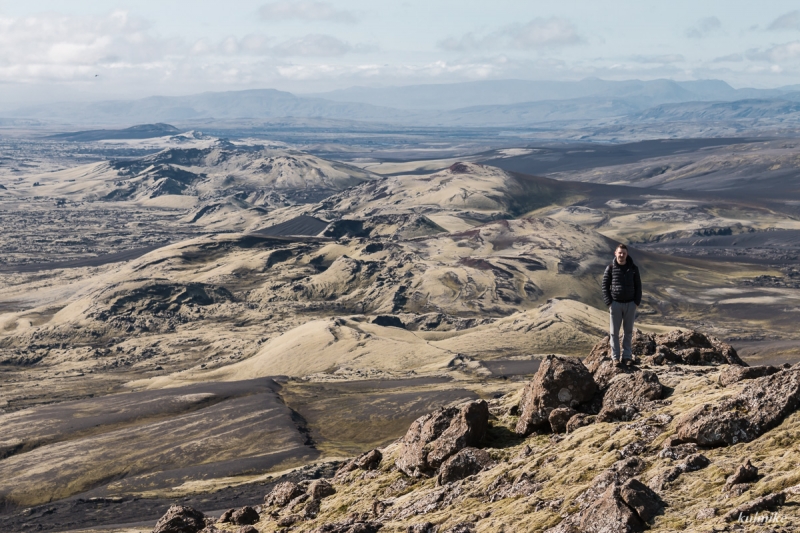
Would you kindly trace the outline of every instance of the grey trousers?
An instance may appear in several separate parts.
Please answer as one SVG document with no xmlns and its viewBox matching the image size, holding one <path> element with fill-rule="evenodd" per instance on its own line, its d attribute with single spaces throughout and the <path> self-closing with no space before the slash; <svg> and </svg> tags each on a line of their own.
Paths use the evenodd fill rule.
<svg viewBox="0 0 800 533">
<path fill-rule="evenodd" d="M 634 320 L 637 306 L 633 301 L 624 303 L 613 301 L 610 307 L 610 339 L 611 357 L 616 360 L 620 360 L 620 344 L 619 339 L 620 325 L 623 330 L 622 353 L 622 359 L 632 359 L 632 348 L 631 348 L 634 324 Z"/>
</svg>

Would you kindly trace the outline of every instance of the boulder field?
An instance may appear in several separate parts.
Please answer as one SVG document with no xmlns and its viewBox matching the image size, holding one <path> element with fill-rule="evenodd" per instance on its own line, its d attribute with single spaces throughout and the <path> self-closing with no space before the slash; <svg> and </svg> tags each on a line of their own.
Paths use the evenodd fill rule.
<svg viewBox="0 0 800 533">
<path fill-rule="evenodd" d="M 195 510 L 175 505 L 162 518 L 152 533 L 275 532 L 353 533 L 390 532 L 425 533 L 515 532 L 572 533 L 630 533 L 648 531 L 768 531 L 785 533 L 800 531 L 800 364 L 749 368 L 729 345 L 698 332 L 675 331 L 664 335 L 635 334 L 635 365 L 621 368 L 611 364 L 605 339 L 597 344 L 586 359 L 547 356 L 530 382 L 513 394 L 452 405 L 418 418 L 399 441 L 341 463 L 333 478 L 278 483 L 258 506 L 228 510 L 217 520 Z"/>
</svg>

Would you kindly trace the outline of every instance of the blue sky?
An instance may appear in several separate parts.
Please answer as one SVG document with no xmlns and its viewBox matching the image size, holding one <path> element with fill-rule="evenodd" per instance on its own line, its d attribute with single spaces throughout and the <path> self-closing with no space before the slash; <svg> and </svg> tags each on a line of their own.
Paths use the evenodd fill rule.
<svg viewBox="0 0 800 533">
<path fill-rule="evenodd" d="M 575 80 L 592 76 L 607 79 L 722 79 L 737 87 L 774 87 L 800 83 L 800 4 L 787 1 L 615 1 L 563 0 L 559 2 L 496 0 L 492 1 L 410 0 L 401 2 L 288 0 L 267 1 L 137 0 L 118 2 L 29 0 L 25 2 L 0 1 L 0 96 L 3 106 L 42 101 L 141 97 L 156 94 L 176 94 L 269 87 L 301 93 L 323 91 L 355 85 L 397 85 L 509 78 Z"/>
</svg>

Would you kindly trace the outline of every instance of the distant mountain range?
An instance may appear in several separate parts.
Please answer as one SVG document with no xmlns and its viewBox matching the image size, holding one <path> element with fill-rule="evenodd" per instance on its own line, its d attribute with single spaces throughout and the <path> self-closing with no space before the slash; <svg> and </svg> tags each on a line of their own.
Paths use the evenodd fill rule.
<svg viewBox="0 0 800 533">
<path fill-rule="evenodd" d="M 321 94 L 300 96 L 291 93 L 269 89 L 207 93 L 185 96 L 154 96 L 138 100 L 48 104 L 22 108 L 3 114 L 0 123 L 24 120 L 51 123 L 119 126 L 126 124 L 188 121 L 202 119 L 231 120 L 264 120 L 287 119 L 303 122 L 310 120 L 353 121 L 413 126 L 519 127 L 550 122 L 592 120 L 619 118 L 633 122 L 648 121 L 693 121 L 697 120 L 734 121 L 759 119 L 796 120 L 800 94 L 797 86 L 774 89 L 735 89 L 721 80 L 677 82 L 671 80 L 631 81 L 610 81 L 587 79 L 574 82 L 542 82 L 508 80 L 382 88 L 378 89 L 358 87 Z M 145 133 L 129 132 L 124 135 Z"/>
</svg>

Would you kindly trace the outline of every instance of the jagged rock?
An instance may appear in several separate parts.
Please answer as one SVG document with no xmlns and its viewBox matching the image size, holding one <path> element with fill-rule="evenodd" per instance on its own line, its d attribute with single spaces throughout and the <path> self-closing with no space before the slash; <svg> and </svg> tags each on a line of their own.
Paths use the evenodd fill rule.
<svg viewBox="0 0 800 533">
<path fill-rule="evenodd" d="M 701 454 L 693 454 L 686 457 L 686 460 L 674 466 L 664 470 L 651 479 L 648 485 L 654 490 L 661 491 L 669 483 L 676 480 L 683 473 L 695 471 L 705 468 L 710 464 L 710 460 Z"/>
<path fill-rule="evenodd" d="M 638 410 L 635 406 L 624 403 L 619 404 L 605 405 L 596 418 L 596 422 L 616 422 L 631 421 L 635 419 L 638 414 Z"/>
<path fill-rule="evenodd" d="M 229 523 L 232 515 L 235 511 L 235 509 L 229 509 L 225 511 L 224 511 L 217 521 L 220 523 Z"/>
<path fill-rule="evenodd" d="M 377 449 L 372 450 L 364 453 L 346 463 L 336 472 L 335 477 L 336 479 L 340 479 L 348 473 L 358 469 L 365 470 L 374 470 L 378 468 L 383 457 L 381 452 Z"/>
<path fill-rule="evenodd" d="M 603 397 L 603 407 L 619 404 L 629 404 L 637 407 L 642 405 L 647 402 L 661 399 L 664 391 L 658 377 L 655 373 L 648 371 L 640 371 L 630 374 L 624 374 L 615 376 L 611 381 Z"/>
<path fill-rule="evenodd" d="M 406 528 L 406 533 L 437 533 L 438 529 L 435 525 L 429 522 L 421 523 L 410 525 Z"/>
<path fill-rule="evenodd" d="M 285 481 L 277 484 L 269 494 L 265 498 L 265 505 L 270 506 L 274 505 L 280 507 L 282 507 L 289 503 L 289 502 L 303 493 L 303 489 L 297 486 L 296 484 L 289 481 Z"/>
<path fill-rule="evenodd" d="M 561 407 L 553 410 L 550 414 L 548 420 L 553 433 L 563 433 L 567 431 L 567 425 L 571 418 L 577 414 L 576 410 L 569 407 Z"/>
<path fill-rule="evenodd" d="M 491 468 L 495 463 L 488 452 L 476 448 L 468 447 L 461 450 L 457 453 L 449 458 L 441 465 L 437 479 L 437 484 L 442 485 L 463 479 L 467 477 L 478 473 L 485 469 Z"/>
<path fill-rule="evenodd" d="M 326 523 L 311 531 L 311 533 L 376 533 L 384 526 L 381 522 L 365 520 L 361 517 L 352 516 L 342 522 L 330 523 Z"/>
<path fill-rule="evenodd" d="M 320 479 L 312 482 L 308 487 L 307 494 L 314 500 L 320 500 L 336 493 L 336 491 L 332 485 L 326 479 Z"/>
<path fill-rule="evenodd" d="M 675 460 L 679 460 L 689 456 L 690 455 L 697 453 L 698 449 L 697 445 L 693 443 L 689 443 L 673 445 L 671 442 L 667 441 L 664 447 L 658 455 L 659 458 L 667 458 Z"/>
<path fill-rule="evenodd" d="M 254 526 L 250 525 L 245 525 L 237 530 L 236 533 L 259 533 L 259 532 Z"/>
<path fill-rule="evenodd" d="M 729 496 L 735 498 L 740 496 L 752 488 L 750 483 L 742 483 L 740 484 L 735 484 L 730 486 L 726 486 L 726 490 Z"/>
<path fill-rule="evenodd" d="M 513 482 L 505 475 L 500 476 L 487 488 L 486 493 L 489 502 L 494 502 L 499 500 L 516 496 L 523 496 L 527 497 L 542 489 L 542 485 L 534 481 L 528 473 L 523 473 Z"/>
<path fill-rule="evenodd" d="M 543 361 L 533 380 L 525 386 L 520 403 L 521 414 L 516 429 L 517 434 L 526 435 L 549 425 L 549 415 L 552 410 L 561 407 L 570 407 L 574 409 L 589 403 L 597 392 L 597 388 L 589 371 L 578 358 L 565 358 L 552 355 L 548 355 Z"/>
<path fill-rule="evenodd" d="M 311 519 L 316 518 L 320 510 L 321 506 L 321 500 L 317 499 L 310 499 L 306 504 L 303 509 L 303 517 Z"/>
<path fill-rule="evenodd" d="M 706 364 L 725 364 L 743 366 L 748 366 L 738 355 L 736 351 L 729 344 L 725 343 L 714 337 L 706 335 L 696 331 L 685 331 L 675 330 L 668 333 L 655 336 L 655 340 L 658 345 L 662 345 L 668 348 L 677 355 L 682 363 L 691 365 Z"/>
<path fill-rule="evenodd" d="M 613 378 L 621 374 L 626 374 L 635 372 L 636 368 L 626 367 L 618 367 L 610 357 L 609 338 L 610 337 L 606 336 L 593 347 L 590 353 L 583 361 L 593 378 L 600 391 L 605 391 L 609 386 Z"/>
<path fill-rule="evenodd" d="M 725 490 L 729 491 L 735 485 L 748 483 L 758 479 L 758 468 L 752 465 L 750 460 L 748 458 L 743 464 L 738 466 L 732 475 L 731 475 L 726 479 Z"/>
<path fill-rule="evenodd" d="M 567 433 L 571 433 L 576 430 L 582 427 L 588 426 L 595 422 L 596 416 L 579 413 L 569 419 L 567 423 L 565 428 Z"/>
<path fill-rule="evenodd" d="M 635 510 L 641 520 L 647 523 L 662 511 L 663 504 L 658 495 L 636 479 L 630 479 L 620 488 L 620 496 L 625 503 Z"/>
<path fill-rule="evenodd" d="M 291 514 L 282 517 L 278 519 L 277 524 L 280 527 L 289 527 L 295 524 L 304 520 L 304 517 L 298 514 Z"/>
<path fill-rule="evenodd" d="M 448 458 L 467 446 L 477 446 L 482 439 L 488 426 L 488 405 L 483 399 L 466 403 L 456 407 L 445 408 L 419 418 L 411 426 L 401 442 L 401 451 L 396 463 L 397 468 L 411 477 L 429 474 L 437 468 Z"/>
<path fill-rule="evenodd" d="M 621 459 L 637 456 L 641 455 L 646 449 L 646 445 L 642 442 L 637 441 L 624 446 L 618 453 Z"/>
<path fill-rule="evenodd" d="M 725 521 L 732 522 L 737 520 L 741 517 L 746 518 L 751 515 L 758 512 L 772 510 L 784 504 L 787 496 L 782 492 L 777 492 L 746 503 L 737 507 L 724 515 Z"/>
<path fill-rule="evenodd" d="M 230 516 L 230 523 L 237 525 L 250 525 L 259 521 L 259 513 L 255 511 L 255 509 L 249 506 L 246 506 L 234 511 Z"/>
<path fill-rule="evenodd" d="M 743 380 L 753 379 L 774 374 L 782 370 L 780 367 L 770 366 L 759 366 L 751 367 L 733 366 L 721 372 L 718 381 L 722 386 L 728 386 Z"/>
<path fill-rule="evenodd" d="M 645 527 L 643 522 L 632 508 L 623 501 L 620 494 L 620 487 L 615 484 L 607 489 L 594 503 L 580 513 L 576 524 L 578 528 L 573 531 L 584 533 L 631 533 L 644 531 Z"/>
<path fill-rule="evenodd" d="M 222 530 L 221 530 L 217 528 L 213 525 L 208 525 L 203 529 L 198 532 L 199 533 L 223 533 Z"/>
<path fill-rule="evenodd" d="M 581 508 L 585 508 L 592 502 L 596 500 L 610 487 L 614 485 L 620 486 L 643 471 L 646 465 L 644 461 L 638 457 L 632 457 L 615 462 L 611 467 L 594 478 L 589 488 L 576 498 L 576 502 Z"/>
<path fill-rule="evenodd" d="M 677 423 L 677 437 L 682 440 L 709 447 L 734 444 L 738 442 L 748 442 L 776 426 L 800 405 L 800 370 L 789 369 L 754 380 L 736 397 L 713 404 L 703 404 L 686 413 Z"/>
<path fill-rule="evenodd" d="M 196 533 L 205 528 L 205 515 L 202 513 L 190 507 L 176 505 L 172 505 L 167 511 L 158 521 L 153 529 L 153 533 Z"/>
</svg>

